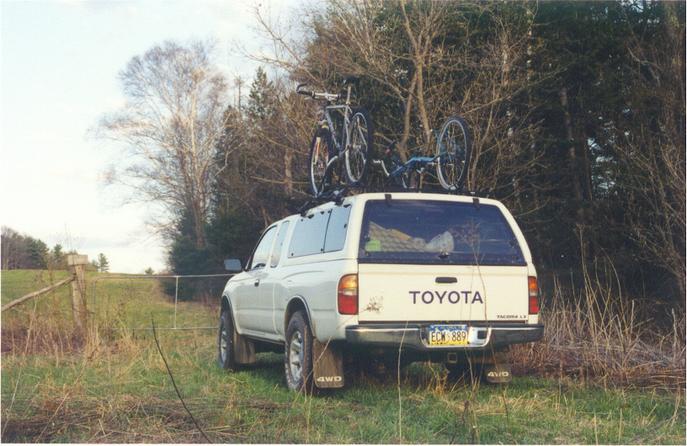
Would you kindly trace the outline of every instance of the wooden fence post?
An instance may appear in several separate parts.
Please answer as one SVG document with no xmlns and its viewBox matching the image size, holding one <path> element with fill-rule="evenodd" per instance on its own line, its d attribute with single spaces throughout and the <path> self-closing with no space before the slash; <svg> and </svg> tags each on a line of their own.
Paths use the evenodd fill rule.
<svg viewBox="0 0 687 446">
<path fill-rule="evenodd" d="M 74 274 L 74 279 L 71 283 L 71 287 L 72 307 L 75 326 L 80 335 L 84 335 L 87 324 L 86 291 L 85 276 L 85 270 L 89 258 L 85 255 L 71 254 L 67 256 L 67 263 L 70 273 Z"/>
</svg>

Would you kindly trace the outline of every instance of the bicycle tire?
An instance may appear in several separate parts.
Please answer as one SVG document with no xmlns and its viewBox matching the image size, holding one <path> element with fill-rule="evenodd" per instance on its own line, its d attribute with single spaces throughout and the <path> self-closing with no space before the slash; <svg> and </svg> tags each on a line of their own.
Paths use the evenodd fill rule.
<svg viewBox="0 0 687 446">
<path fill-rule="evenodd" d="M 466 180 L 471 154 L 472 141 L 467 123 L 462 117 L 456 116 L 451 116 L 444 123 L 439 134 L 436 145 L 436 154 L 438 161 L 436 170 L 438 179 L 440 184 L 445 190 L 452 191 L 461 191 Z"/>
<path fill-rule="evenodd" d="M 331 154 L 333 153 L 332 149 L 331 132 L 326 127 L 321 127 L 316 130 L 311 141 L 309 155 L 309 175 L 311 192 L 315 197 L 319 197 L 326 189 L 331 181 L 331 168 L 327 169 Z"/>
<path fill-rule="evenodd" d="M 347 184 L 351 186 L 360 186 L 364 184 L 366 177 L 372 145 L 373 126 L 368 113 L 364 108 L 352 108 L 350 139 L 347 143 L 348 147 L 345 153 L 345 167 Z"/>
</svg>

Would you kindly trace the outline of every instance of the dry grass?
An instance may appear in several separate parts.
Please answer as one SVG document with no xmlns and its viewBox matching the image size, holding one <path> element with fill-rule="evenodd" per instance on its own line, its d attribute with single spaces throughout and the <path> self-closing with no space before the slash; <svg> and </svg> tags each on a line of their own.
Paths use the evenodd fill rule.
<svg viewBox="0 0 687 446">
<path fill-rule="evenodd" d="M 594 347 L 578 341 L 576 357 L 570 354 L 569 342 L 574 333 L 592 329 L 583 317 L 587 304 L 584 300 L 565 314 L 556 307 L 545 308 L 545 317 L 560 315 L 566 318 L 547 322 L 553 340 L 516 353 L 518 361 L 532 361 L 527 367 L 542 367 L 557 380 L 518 378 L 508 387 L 493 387 L 474 382 L 449 380 L 442 365 L 415 364 L 399 372 L 398 367 L 382 378 L 361 373 L 350 388 L 313 397 L 288 392 L 282 384 L 281 359 L 278 355 L 260 356 L 258 364 L 228 375 L 215 366 L 215 334 L 207 331 L 161 332 L 161 343 L 188 407 L 213 442 L 356 443 L 426 442 L 589 443 L 594 441 L 636 443 L 679 443 L 684 441 L 684 394 L 623 389 L 600 389 L 588 380 L 610 380 L 623 369 L 622 356 L 603 357 L 605 351 L 616 352 L 615 332 L 624 329 L 628 357 L 648 348 L 649 327 L 598 309 L 596 340 L 602 345 Z M 110 306 L 96 314 L 84 342 L 74 342 L 70 319 L 62 317 L 63 304 L 26 307 L 10 319 L 3 319 L 3 343 L 11 347 L 2 355 L 2 441 L 188 443 L 204 441 L 176 396 L 150 332 L 129 330 L 124 327 L 150 320 L 150 311 L 168 308 L 164 295 L 143 284 L 103 288 L 102 297 L 111 292 Z M 216 312 L 195 303 L 185 303 L 195 314 L 194 324 L 204 318 L 210 324 Z M 602 321 L 617 324 L 601 332 Z M 544 355 L 563 351 L 554 360 Z M 633 375 L 626 374 L 626 383 L 635 383 Z M 674 343 L 684 350 L 684 340 L 676 339 Z M 669 343 L 666 337 L 662 347 L 668 352 Z M 59 348 L 50 349 L 50 342 L 58 342 Z M 571 361 L 561 369 L 561 360 Z M 6 338 L 9 329 L 18 331 Z"/>
<path fill-rule="evenodd" d="M 120 443 L 205 443 L 204 439 L 195 428 L 184 410 L 177 401 L 152 397 L 143 399 L 132 395 L 126 395 L 106 400 L 100 397 L 74 396 L 66 395 L 59 399 L 51 398 L 29 400 L 23 403 L 23 408 L 26 412 L 19 417 L 9 417 L 4 424 L 3 442 L 11 442 L 21 439 L 31 438 L 38 442 L 59 441 L 69 437 L 69 432 L 79 431 L 82 438 L 89 443 Z M 247 437 L 245 433 L 251 426 L 247 424 L 234 423 L 224 426 L 212 426 L 205 429 L 213 442 L 224 443 L 236 443 L 244 441 Z M 200 417 L 207 417 L 215 408 L 204 399 L 186 401 L 193 413 Z M 261 408 L 268 409 L 267 405 L 262 404 Z M 274 409 L 280 408 L 275 404 Z"/>
<path fill-rule="evenodd" d="M 584 287 L 580 290 L 566 291 L 556 279 L 552 296 L 545 300 L 541 312 L 545 328 L 544 338 L 539 342 L 512 349 L 511 356 L 515 367 L 522 373 L 532 373 L 558 377 L 572 376 L 582 381 L 589 380 L 607 386 L 663 387 L 673 389 L 685 389 L 685 311 L 673 309 L 661 315 L 653 306 L 654 302 L 643 300 L 634 300 L 624 296 L 618 283 L 611 284 L 584 270 Z"/>
</svg>

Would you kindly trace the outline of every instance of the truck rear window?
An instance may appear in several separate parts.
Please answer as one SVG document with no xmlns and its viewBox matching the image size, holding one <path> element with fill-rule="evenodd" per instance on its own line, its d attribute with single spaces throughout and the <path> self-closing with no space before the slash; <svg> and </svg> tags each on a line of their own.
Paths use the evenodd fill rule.
<svg viewBox="0 0 687 446">
<path fill-rule="evenodd" d="M 359 261 L 373 263 L 490 265 L 519 266 L 526 264 L 518 243 L 508 223 L 498 207 L 492 205 L 422 200 L 371 200 L 366 203 L 359 249 Z"/>
</svg>

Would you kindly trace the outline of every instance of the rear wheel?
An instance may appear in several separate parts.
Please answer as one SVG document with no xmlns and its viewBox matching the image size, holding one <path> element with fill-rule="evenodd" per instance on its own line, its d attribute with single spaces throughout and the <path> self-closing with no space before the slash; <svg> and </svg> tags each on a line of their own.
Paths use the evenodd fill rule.
<svg viewBox="0 0 687 446">
<path fill-rule="evenodd" d="M 331 183 L 332 177 L 332 169 L 329 165 L 330 155 L 334 153 L 332 149 L 331 132 L 326 128 L 318 128 L 313 137 L 310 148 L 309 163 L 310 184 L 313 195 L 317 197 L 321 195 Z"/>
<path fill-rule="evenodd" d="M 449 118 L 443 125 L 438 137 L 436 148 L 436 155 L 438 159 L 437 168 L 437 176 L 441 185 L 445 190 L 454 191 L 462 190 L 464 184 L 466 179 L 471 152 L 471 138 L 467 124 L 463 118 L 456 116 Z"/>
<path fill-rule="evenodd" d="M 309 391 L 312 386 L 312 350 L 313 340 L 311 331 L 303 312 L 300 311 L 293 314 L 289 322 L 286 332 L 286 340 L 284 362 L 285 376 L 287 385 L 289 389 L 302 392 Z"/>
<path fill-rule="evenodd" d="M 370 151 L 372 146 L 372 125 L 366 110 L 362 109 L 353 109 L 353 113 L 350 124 L 350 136 L 347 149 L 345 155 L 346 172 L 349 186 L 358 186 L 363 184 L 365 179 Z"/>
</svg>

